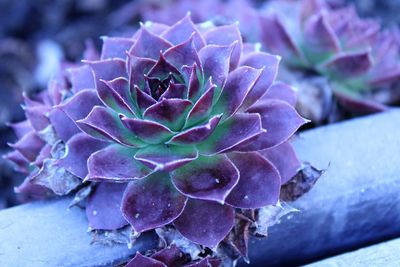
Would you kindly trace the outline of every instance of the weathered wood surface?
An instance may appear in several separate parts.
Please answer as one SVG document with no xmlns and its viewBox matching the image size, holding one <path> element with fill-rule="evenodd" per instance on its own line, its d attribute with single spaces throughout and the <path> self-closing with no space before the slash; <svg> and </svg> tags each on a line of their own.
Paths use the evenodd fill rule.
<svg viewBox="0 0 400 267">
<path fill-rule="evenodd" d="M 60 200 L 45 202 L 38 202 L 13 208 L 0 212 L 0 266 L 9 267 L 20 267 L 24 266 L 35 267 L 77 267 L 112 266 L 123 262 L 138 250 L 143 251 L 152 248 L 156 245 L 152 236 L 143 236 L 140 243 L 137 243 L 129 250 L 126 245 L 116 245 L 112 247 L 98 244 L 91 244 L 92 236 L 87 232 L 88 228 L 85 214 L 78 208 L 67 209 L 71 199 L 64 199 Z"/>
<path fill-rule="evenodd" d="M 280 224 L 272 227 L 268 239 L 261 240 L 253 239 L 250 243 L 250 254 L 251 266 L 279 266 L 306 263 L 400 235 L 400 157 L 400 109 L 390 112 L 320 128 L 302 133 L 295 141 L 295 147 L 302 159 L 311 162 L 316 166 L 323 169 L 330 166 L 325 174 L 316 185 L 314 189 L 293 205 L 302 211 L 282 220 Z M 130 257 L 137 249 L 141 250 L 154 246 L 154 240 L 148 237 L 140 240 L 130 251 L 125 245 L 111 247 L 96 245 L 90 245 L 91 237 L 87 232 L 87 224 L 84 213 L 78 209 L 67 210 L 69 199 L 46 202 L 32 203 L 0 212 L 0 266 L 110 266 Z"/>
<path fill-rule="evenodd" d="M 396 267 L 400 266 L 400 239 L 396 239 L 390 241 L 364 248 L 351 252 L 340 255 L 316 262 L 312 264 L 306 265 L 306 267 L 356 267 L 375 266 Z"/>
</svg>

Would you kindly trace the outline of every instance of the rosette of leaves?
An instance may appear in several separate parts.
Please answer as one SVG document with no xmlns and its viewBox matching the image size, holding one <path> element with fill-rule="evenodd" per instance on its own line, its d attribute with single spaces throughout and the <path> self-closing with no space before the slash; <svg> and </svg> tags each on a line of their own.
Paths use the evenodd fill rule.
<svg viewBox="0 0 400 267">
<path fill-rule="evenodd" d="M 285 66 L 289 69 L 289 76 L 295 72 L 302 72 L 306 80 L 318 75 L 327 78 L 334 93 L 343 105 L 353 111 L 363 113 L 381 110 L 385 108 L 380 104 L 392 103 L 398 100 L 398 83 L 400 75 L 399 35 L 397 28 L 382 30 L 378 22 L 374 20 L 359 18 L 353 6 L 349 6 L 341 8 L 331 8 L 324 0 L 303 0 L 298 2 L 286 1 L 274 1 L 267 3 L 260 13 L 260 40 L 267 50 L 281 55 Z"/>
<path fill-rule="evenodd" d="M 117 229 L 129 223 L 135 232 L 139 233 L 172 224 L 183 236 L 195 243 L 208 247 L 216 247 L 231 231 L 235 223 L 235 209 L 255 209 L 278 202 L 280 187 L 294 175 L 299 167 L 299 163 L 288 141 L 289 137 L 306 121 L 294 110 L 295 95 L 291 88 L 281 83 L 274 83 L 280 57 L 261 52 L 243 50 L 243 44 L 237 24 L 218 27 L 207 24 L 195 25 L 188 15 L 171 26 L 148 22 L 131 38 L 105 38 L 100 60 L 85 62 L 92 68 L 95 87 L 102 104 L 94 107 L 87 117 L 76 121 L 80 129 L 92 137 L 108 143 L 104 148 L 91 154 L 86 164 L 76 166 L 76 161 L 71 161 L 68 169 L 81 168 L 86 181 L 98 182 L 97 190 L 88 199 L 87 215 L 91 229 Z M 71 144 L 68 157 L 75 158 L 82 153 L 81 149 Z M 78 102 L 86 102 L 83 96 Z"/>
<path fill-rule="evenodd" d="M 49 193 L 51 193 L 40 186 L 27 181 L 37 174 L 39 169 L 43 167 L 44 162 L 51 154 L 52 145 L 55 141 L 50 129 L 50 121 L 46 114 L 51 111 L 52 106 L 60 103 L 63 96 L 65 85 L 65 81 L 60 77 L 54 77 L 49 84 L 47 89 L 31 98 L 24 96 L 24 103 L 23 107 L 26 115 L 26 120 L 16 123 L 10 123 L 9 125 L 13 130 L 18 139 L 16 143 L 8 143 L 14 150 L 6 155 L 5 158 L 13 162 L 16 170 L 25 174 L 31 174 L 29 178 L 20 186 L 15 191 L 28 194 L 32 197 L 41 197 Z"/>
</svg>

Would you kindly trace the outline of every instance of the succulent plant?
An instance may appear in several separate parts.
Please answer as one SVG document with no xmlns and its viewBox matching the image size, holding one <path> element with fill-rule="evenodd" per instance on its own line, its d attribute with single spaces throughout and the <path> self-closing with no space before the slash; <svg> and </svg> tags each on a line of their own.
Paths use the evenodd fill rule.
<svg viewBox="0 0 400 267">
<path fill-rule="evenodd" d="M 68 193 L 79 185 L 78 180 L 71 174 L 63 169 L 57 160 L 63 155 L 65 147 L 64 143 L 68 141 L 81 132 L 70 117 L 68 117 L 62 109 L 70 107 L 68 103 L 74 94 L 78 96 L 83 93 L 77 92 L 82 89 L 78 86 L 83 85 L 76 76 L 78 73 L 91 75 L 90 68 L 86 66 L 79 66 L 76 64 L 64 63 L 56 74 L 51 78 L 46 89 L 30 97 L 24 94 L 24 109 L 26 120 L 16 123 L 9 124 L 18 138 L 17 142 L 9 144 L 14 150 L 3 157 L 13 162 L 16 170 L 28 175 L 23 184 L 16 188 L 17 192 L 25 195 L 29 198 L 41 198 L 50 196 L 54 194 L 63 195 Z M 93 100 L 93 105 L 101 103 L 94 89 L 90 94 L 86 92 L 87 103 Z M 88 106 L 76 111 L 74 115 L 78 118 L 84 118 L 90 111 L 92 106 Z M 90 44 L 85 51 L 85 58 L 90 59 L 94 59 L 97 57 L 96 52 Z"/>
<path fill-rule="evenodd" d="M 392 91 L 397 91 L 400 74 L 399 34 L 397 28 L 381 30 L 378 22 L 370 19 L 360 19 L 352 5 L 341 8 L 331 8 L 324 0 L 303 0 L 298 2 L 286 1 L 274 1 L 268 2 L 260 13 L 261 42 L 268 51 L 279 54 L 283 57 L 283 62 L 289 69 L 309 73 L 315 72 L 329 79 L 333 91 L 345 105 L 361 112 L 379 110 L 383 108 L 378 102 L 385 103 L 398 100 L 398 92 L 395 96 Z M 385 91 L 387 96 L 382 96 L 382 91 Z"/>
<path fill-rule="evenodd" d="M 158 23 L 144 23 L 132 38 L 104 37 L 100 59 L 85 60 L 83 65 L 67 69 L 67 84 L 55 89 L 68 92 L 47 104 L 40 116 L 31 119 L 26 109 L 31 125 L 40 117 L 44 123 L 33 133 L 40 145 L 28 148 L 31 163 L 45 157 L 28 179 L 29 183 L 42 185 L 60 196 L 90 183 L 95 188 L 87 198 L 86 211 L 90 228 L 94 230 L 115 230 L 130 225 L 135 234 L 155 229 L 159 230 L 159 235 L 165 235 L 166 227 L 176 228 L 174 235 L 204 247 L 216 248 L 220 242 L 236 232 L 244 233 L 246 227 L 238 227 L 235 214 L 249 210 L 254 216 L 254 210 L 278 203 L 281 186 L 290 180 L 298 171 L 300 164 L 288 140 L 305 121 L 295 110 L 296 95 L 293 88 L 275 80 L 281 57 L 258 51 L 254 45 L 244 44 L 237 23 L 217 27 L 211 23 L 194 24 L 188 15 L 171 26 Z M 50 128 L 53 134 L 50 142 L 45 135 L 36 133 Z M 246 256 L 247 240 L 237 249 Z M 150 260 L 139 254 L 132 260 L 142 262 Z M 42 146 L 51 152 L 39 157 Z M 22 146 L 13 145 L 19 153 Z M 205 258 L 205 263 L 213 260 Z"/>
<path fill-rule="evenodd" d="M 24 110 L 27 119 L 21 122 L 9 124 L 19 140 L 15 143 L 9 144 L 14 150 L 6 155 L 5 158 L 15 163 L 16 170 L 23 173 L 28 174 L 31 172 L 33 177 L 41 167 L 43 167 L 44 160 L 50 156 L 51 149 L 51 145 L 45 141 L 54 142 L 49 129 L 51 123 L 46 114 L 51 110 L 52 106 L 60 103 L 65 86 L 65 82 L 60 74 L 60 77 L 54 77 L 46 90 L 37 95 L 32 99 L 24 95 Z M 51 192 L 49 192 L 39 185 L 28 182 L 29 177 L 23 184 L 16 189 L 18 192 L 30 194 L 33 197 L 41 197 Z"/>
</svg>

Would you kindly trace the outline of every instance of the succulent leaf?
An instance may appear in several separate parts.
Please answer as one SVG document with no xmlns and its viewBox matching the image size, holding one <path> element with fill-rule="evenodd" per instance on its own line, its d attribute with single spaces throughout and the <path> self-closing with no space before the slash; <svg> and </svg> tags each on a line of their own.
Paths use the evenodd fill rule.
<svg viewBox="0 0 400 267">
<path fill-rule="evenodd" d="M 143 146 L 143 142 L 141 141 L 123 125 L 117 113 L 112 110 L 99 106 L 95 106 L 86 118 L 77 121 L 78 126 L 86 133 L 96 138 L 104 140 L 114 141 L 118 143 L 123 144 L 134 147 L 139 147 Z"/>
<path fill-rule="evenodd" d="M 296 89 L 288 85 L 281 82 L 275 82 L 265 94 L 259 101 L 260 104 L 264 101 L 268 101 L 268 99 L 275 99 L 283 101 L 294 107 L 296 105 L 297 99 Z"/>
<path fill-rule="evenodd" d="M 168 144 L 182 144 L 180 145 L 188 144 L 192 144 L 199 143 L 206 140 L 212 134 L 214 130 L 217 126 L 221 119 L 221 115 L 216 115 L 212 117 L 211 117 L 209 121 L 204 124 L 201 124 L 197 126 L 188 129 L 174 136 L 171 140 L 166 143 Z"/>
<path fill-rule="evenodd" d="M 129 83 L 127 79 L 121 77 L 110 81 L 101 80 L 106 86 L 98 88 L 97 92 L 102 101 L 109 107 L 120 113 L 126 114 L 128 116 L 136 116 L 137 113 L 136 108 L 132 100 L 129 87 Z"/>
<path fill-rule="evenodd" d="M 259 152 L 262 156 L 272 163 L 278 170 L 281 177 L 281 183 L 284 184 L 296 175 L 297 171 L 301 168 L 301 163 L 297 157 L 293 148 L 289 142 L 285 142 L 281 144 L 272 148 L 266 149 Z"/>
<path fill-rule="evenodd" d="M 87 168 L 87 160 L 91 154 L 105 147 L 108 143 L 93 138 L 83 133 L 80 133 L 73 136 L 66 144 L 68 148 L 64 156 L 59 160 L 58 164 L 76 176 L 84 179 L 86 176 L 88 171 Z"/>
<path fill-rule="evenodd" d="M 240 151 L 257 151 L 276 146 L 284 142 L 298 130 L 298 128 L 307 122 L 307 120 L 303 119 L 292 106 L 285 102 L 278 100 L 268 100 L 257 103 L 248 110 L 248 112 L 257 113 L 261 116 L 262 127 L 267 130 L 253 139 L 240 146 Z M 268 129 L 275 129 L 272 131 Z"/>
<path fill-rule="evenodd" d="M 126 184 L 112 183 L 100 183 L 95 190 L 89 197 L 87 203 L 86 212 L 89 223 L 89 227 L 93 229 L 111 230 L 115 230 L 120 228 L 128 224 L 128 223 L 124 218 L 121 213 L 121 201 L 122 197 L 127 185 Z"/>
<path fill-rule="evenodd" d="M 265 132 L 261 124 L 261 118 L 259 114 L 255 113 L 238 113 L 233 116 L 217 127 L 208 139 L 204 142 L 198 145 L 197 147 L 202 155 L 212 155 L 225 152 L 234 149 L 249 140 L 251 140 Z"/>
<path fill-rule="evenodd" d="M 72 90 L 76 93 L 82 90 L 87 89 L 93 89 L 95 88 L 95 84 L 91 68 L 87 65 L 82 65 L 84 66 L 70 68 L 67 70 L 70 78 L 69 77 L 72 88 Z"/>
<path fill-rule="evenodd" d="M 181 166 L 194 160 L 198 158 L 198 152 L 195 147 L 190 145 L 186 146 L 180 146 L 164 144 L 158 145 L 151 145 L 141 149 L 135 154 L 135 159 L 140 161 L 147 166 L 155 170 L 160 171 L 171 171 Z"/>
<path fill-rule="evenodd" d="M 183 127 L 187 114 L 189 110 L 192 105 L 191 101 L 184 99 L 177 99 L 175 98 L 171 99 L 167 99 L 165 98 L 160 101 L 149 107 L 144 111 L 143 116 L 144 118 L 159 122 L 170 128 L 171 130 L 175 131 L 179 130 Z"/>
<path fill-rule="evenodd" d="M 158 58 L 160 51 L 165 51 L 173 45 L 165 39 L 154 34 L 148 31 L 143 25 L 140 30 L 139 36 L 135 43 L 131 48 L 129 52 L 131 56 L 154 59 Z"/>
<path fill-rule="evenodd" d="M 110 145 L 101 150 L 92 153 L 88 159 L 87 164 L 88 172 L 86 180 L 93 181 L 105 182 L 109 181 L 114 182 L 127 182 L 136 179 L 141 179 L 151 173 L 151 170 L 138 161 L 133 158 L 138 149 L 123 146 L 116 144 L 114 145 Z"/>
<path fill-rule="evenodd" d="M 182 212 L 186 204 L 187 198 L 178 192 L 172 184 L 168 173 L 164 172 L 158 172 L 148 176 L 148 177 L 130 182 L 122 200 L 122 212 L 127 220 L 136 232 L 142 232 L 163 226 L 174 221 Z"/>
<path fill-rule="evenodd" d="M 214 114 L 223 114 L 223 120 L 225 120 L 237 112 L 245 100 L 247 96 L 251 91 L 257 82 L 261 75 L 264 69 L 255 69 L 251 67 L 246 66 L 242 66 L 229 73 L 226 83 L 216 104 L 214 108 Z"/>
<path fill-rule="evenodd" d="M 227 77 L 229 73 L 231 55 L 233 50 L 233 45 L 228 46 L 214 45 L 208 45 L 199 51 L 200 62 L 201 60 L 203 68 L 204 69 L 205 79 L 212 78 L 212 82 L 217 85 L 218 91 L 221 91 L 226 81 Z"/>
<path fill-rule="evenodd" d="M 181 234 L 190 240 L 196 243 L 213 248 L 230 232 L 234 224 L 234 211 L 232 207 L 220 204 L 214 201 L 189 199 L 181 215 L 174 221 L 174 225 Z"/>
<path fill-rule="evenodd" d="M 236 167 L 226 155 L 217 155 L 212 157 L 201 157 L 182 167 L 175 170 L 171 173 L 173 183 L 177 189 L 183 194 L 191 198 L 198 199 L 210 200 L 219 202 L 223 204 L 227 196 L 233 188 L 238 183 L 240 174 Z"/>
<path fill-rule="evenodd" d="M 167 265 L 155 259 L 141 255 L 138 251 L 135 256 L 126 266 L 127 267 L 134 267 L 138 266 L 149 267 L 167 267 Z"/>
<path fill-rule="evenodd" d="M 102 38 L 103 44 L 100 59 L 102 60 L 116 58 L 124 59 L 126 58 L 126 54 L 132 46 L 134 44 L 134 40 L 130 39 L 131 38 L 113 37 L 106 37 L 106 36 Z"/>
<path fill-rule="evenodd" d="M 247 209 L 251 209 L 260 208 L 272 204 L 274 204 L 278 201 L 281 183 L 281 179 L 278 170 L 273 166 L 274 165 L 256 152 L 248 153 L 244 156 L 238 153 L 233 153 L 229 155 L 229 157 L 238 169 L 240 173 L 240 179 L 237 185 L 227 197 L 226 202 L 232 206 Z"/>
<path fill-rule="evenodd" d="M 256 69 L 263 69 L 262 73 L 252 89 L 245 98 L 244 102 L 241 107 L 241 110 L 245 110 L 259 100 L 262 96 L 270 91 L 269 87 L 270 88 L 274 81 L 277 75 L 280 60 L 280 57 L 262 52 L 254 52 L 247 55 L 240 64 L 244 66 L 249 66 Z"/>
<path fill-rule="evenodd" d="M 162 249 L 154 253 L 151 257 L 151 258 L 155 259 L 164 263 L 168 266 L 180 266 L 184 264 L 187 260 L 185 255 L 184 254 L 180 249 L 178 249 L 176 245 L 173 244 L 168 247 Z"/>
</svg>

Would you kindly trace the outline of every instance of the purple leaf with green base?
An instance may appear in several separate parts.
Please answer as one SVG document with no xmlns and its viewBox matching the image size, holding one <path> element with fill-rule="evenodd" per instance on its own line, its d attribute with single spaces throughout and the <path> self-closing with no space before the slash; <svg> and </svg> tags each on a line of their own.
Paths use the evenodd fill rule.
<svg viewBox="0 0 400 267">
<path fill-rule="evenodd" d="M 205 79 L 212 77 L 212 82 L 217 85 L 220 89 L 223 88 L 229 73 L 230 60 L 233 49 L 233 46 L 208 45 L 199 51 L 199 56 L 202 63 L 203 69 L 204 69 Z"/>
<path fill-rule="evenodd" d="M 216 86 L 212 84 L 197 101 L 189 112 L 185 123 L 185 126 L 191 126 L 203 120 L 208 117 L 212 110 L 212 106 L 215 93 L 215 90 Z"/>
<path fill-rule="evenodd" d="M 108 182 L 106 181 L 115 182 L 127 182 L 132 180 L 144 178 L 153 171 L 138 161 L 133 158 L 138 149 L 123 146 L 115 144 L 117 145 L 110 145 L 101 150 L 91 154 L 87 162 L 88 173 L 85 179 L 89 181 Z"/>
<path fill-rule="evenodd" d="M 213 132 L 214 130 L 217 126 L 221 119 L 221 115 L 217 115 L 212 117 L 211 118 L 207 123 L 199 125 L 184 131 L 174 136 L 172 139 L 167 142 L 167 144 L 175 144 L 179 145 L 192 144 L 199 143 L 206 140 Z"/>
<path fill-rule="evenodd" d="M 213 133 L 207 140 L 207 141 L 200 144 L 197 147 L 201 155 L 212 155 L 228 151 L 233 150 L 238 146 L 245 142 L 254 138 L 259 135 L 263 134 L 265 131 L 261 124 L 261 119 L 260 115 L 255 113 L 251 114 L 245 113 L 238 113 L 233 116 L 215 129 Z"/>
<path fill-rule="evenodd" d="M 131 97 L 128 81 L 127 79 L 121 77 L 110 81 L 100 80 L 107 86 L 98 88 L 97 92 L 100 98 L 104 103 L 104 104 L 113 109 L 128 116 L 136 116 L 137 112 Z"/>
<path fill-rule="evenodd" d="M 151 120 L 161 123 L 169 128 L 174 131 L 180 130 L 182 128 L 185 121 L 185 118 L 192 104 L 192 102 L 188 100 L 184 99 L 162 99 L 162 100 L 151 106 L 144 111 L 143 118 Z"/>
<path fill-rule="evenodd" d="M 135 155 L 135 158 L 147 166 L 155 170 L 160 171 L 171 171 L 188 163 L 198 158 L 198 153 L 197 149 L 193 146 L 179 146 L 173 145 L 162 144 L 156 145 L 148 146 L 139 150 Z"/>
<path fill-rule="evenodd" d="M 247 96 L 251 91 L 257 82 L 264 69 L 255 69 L 251 67 L 246 66 L 242 66 L 229 73 L 226 83 L 217 102 L 213 111 L 214 114 L 223 114 L 223 120 L 225 120 L 237 112 L 245 100 Z"/>
<path fill-rule="evenodd" d="M 113 111 L 103 107 L 95 106 L 86 118 L 77 121 L 78 126 L 85 132 L 95 138 L 112 141 L 129 146 L 136 147 L 140 147 L 144 145 L 142 141 L 141 141 L 123 125 L 118 115 Z"/>
<path fill-rule="evenodd" d="M 226 155 L 217 155 L 212 157 L 201 157 L 182 167 L 175 170 L 171 173 L 173 183 L 178 190 L 183 194 L 191 198 L 198 199 L 210 200 L 218 202 L 222 204 L 225 202 L 225 199 L 230 192 L 236 185 L 239 180 L 240 175 L 238 170 Z"/>
<path fill-rule="evenodd" d="M 158 144 L 171 138 L 174 133 L 169 129 L 165 126 L 159 123 L 149 120 L 144 120 L 132 118 L 128 118 L 122 115 L 120 115 L 121 120 L 124 125 L 127 128 L 140 139 L 149 144 Z"/>
</svg>

